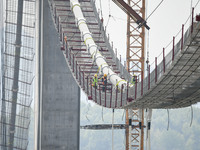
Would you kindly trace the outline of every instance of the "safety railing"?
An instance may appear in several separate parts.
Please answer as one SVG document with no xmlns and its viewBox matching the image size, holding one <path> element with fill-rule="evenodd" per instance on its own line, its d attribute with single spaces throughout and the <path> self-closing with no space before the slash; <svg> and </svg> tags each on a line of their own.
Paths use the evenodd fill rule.
<svg viewBox="0 0 200 150">
<path fill-rule="evenodd" d="M 55 23 L 59 33 L 62 44 L 62 49 L 64 50 L 64 54 L 67 62 L 74 77 L 77 83 L 83 90 L 88 96 L 88 100 L 92 100 L 96 103 L 105 107 L 114 108 L 122 108 L 127 105 L 131 102 L 141 98 L 147 94 L 163 77 L 163 76 L 172 66 L 174 61 L 176 61 L 176 56 L 183 51 L 188 39 L 193 31 L 194 25 L 193 21 L 194 15 L 194 9 L 192 9 L 192 14 L 189 16 L 192 16 L 191 22 L 189 22 L 189 17 L 185 24 L 181 28 L 177 35 L 173 37 L 171 42 L 163 49 L 161 54 L 157 58 L 156 56 L 154 62 L 148 66 L 148 71 L 145 77 L 138 76 L 137 81 L 133 87 L 130 87 L 128 82 L 127 86 L 120 89 L 119 90 L 117 86 L 115 87 L 112 86 L 107 88 L 103 91 L 99 83 L 96 89 L 92 85 L 92 80 L 91 76 L 87 76 L 84 70 L 82 70 L 79 64 L 75 54 L 73 53 L 71 48 L 65 40 L 64 34 L 62 30 L 62 24 L 60 23 L 59 16 L 56 16 L 56 9 L 54 5 L 52 5 L 52 12 L 54 12 Z M 96 19 L 97 17 L 99 27 L 101 30 L 101 35 L 103 35 L 107 47 L 110 53 L 115 64 L 120 71 L 120 75 L 124 75 L 126 80 L 130 82 L 131 75 L 127 73 L 126 68 L 122 65 L 120 61 L 116 56 L 113 50 L 113 47 L 109 44 L 109 40 L 104 31 L 103 26 L 96 10 L 95 6 L 94 1 L 89 2 L 93 8 Z M 188 31 L 185 30 L 185 26 L 189 26 Z"/>
<path fill-rule="evenodd" d="M 194 25 L 195 27 L 194 20 L 194 8 L 192 8 L 192 11 L 186 22 L 182 25 L 181 29 L 177 34 L 177 35 L 173 37 L 171 42 L 164 48 L 163 49 L 161 54 L 157 57 L 155 57 L 155 61 L 151 64 L 148 66 L 148 70 L 145 78 L 143 80 L 143 77 L 139 76 L 137 77 L 140 82 L 135 84 L 135 91 L 138 91 L 134 93 L 136 94 L 130 95 L 135 99 L 139 98 L 146 94 L 150 89 L 156 85 L 158 81 L 162 78 L 164 73 L 169 69 L 171 68 L 173 63 L 175 59 L 175 56 L 184 51 L 184 47 L 186 44 L 188 39 L 194 30 Z M 189 27 L 186 32 L 184 28 L 186 26 L 187 26 Z M 191 17 L 191 22 L 189 22 L 189 18 Z M 175 42 L 178 41 L 177 43 Z"/>
</svg>

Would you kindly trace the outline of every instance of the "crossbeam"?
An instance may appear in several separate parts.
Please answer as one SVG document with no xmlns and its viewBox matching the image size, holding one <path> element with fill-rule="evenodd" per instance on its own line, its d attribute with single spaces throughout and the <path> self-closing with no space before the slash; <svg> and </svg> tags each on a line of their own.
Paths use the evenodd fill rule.
<svg viewBox="0 0 200 150">
<path fill-rule="evenodd" d="M 125 2 L 123 1 L 125 0 L 111 0 L 119 7 L 128 15 L 140 26 L 137 27 L 141 28 L 139 27 L 145 26 L 147 30 L 148 29 L 149 31 L 150 27 L 146 24 L 146 22 L 141 16 L 136 13 L 136 11 L 135 11 Z"/>
</svg>

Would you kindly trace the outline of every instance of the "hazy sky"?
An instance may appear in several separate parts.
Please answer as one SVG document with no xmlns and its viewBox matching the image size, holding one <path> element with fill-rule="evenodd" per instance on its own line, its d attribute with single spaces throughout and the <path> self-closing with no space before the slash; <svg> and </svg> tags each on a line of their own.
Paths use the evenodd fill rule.
<svg viewBox="0 0 200 150">
<path fill-rule="evenodd" d="M 155 60 L 153 59 L 162 52 L 162 48 L 167 46 L 172 39 L 173 36 L 176 35 L 181 28 L 182 24 L 186 21 L 190 14 L 191 10 L 191 2 L 193 7 L 199 0 L 163 0 L 163 2 L 160 6 L 147 21 L 147 23 L 150 27 L 149 34 L 149 40 L 146 41 L 146 44 L 149 43 L 150 63 Z M 118 49 L 118 54 L 122 54 L 123 57 L 126 58 L 126 34 L 127 30 L 126 25 L 127 15 L 111 0 L 101 0 L 102 4 L 102 9 L 104 20 L 104 25 L 108 24 L 107 29 L 107 33 L 111 34 L 110 35 L 110 39 L 114 42 L 114 47 Z M 147 17 L 162 0 L 146 0 L 146 7 Z M 200 3 L 194 13 L 195 14 L 200 13 Z M 97 7 L 100 8 L 99 4 L 100 0 L 96 0 Z M 112 17 L 109 20 L 109 24 L 108 21 L 109 13 Z M 188 28 L 189 23 L 188 21 L 187 26 Z M 147 31 L 145 35 L 148 35 Z M 0 8 L 0 12 L 2 11 Z"/>
<path fill-rule="evenodd" d="M 160 6 L 147 21 L 147 23 L 150 27 L 149 34 L 149 40 L 150 64 L 153 61 L 156 56 L 162 52 L 162 48 L 167 46 L 170 41 L 171 41 L 173 36 L 176 35 L 181 28 L 182 24 L 186 21 L 190 14 L 191 8 L 191 2 L 193 6 L 197 3 L 198 0 L 164 0 L 162 4 Z M 114 46 L 118 49 L 119 53 L 123 53 L 126 52 L 126 22 L 127 18 L 125 13 L 112 2 L 112 0 L 101 0 L 102 2 L 102 6 L 104 21 L 105 26 L 107 23 L 108 18 L 109 14 L 109 2 L 110 4 L 110 13 L 113 17 L 110 18 L 108 25 L 108 31 L 110 34 L 112 42 L 113 40 L 114 42 Z M 149 0 L 151 1 L 146 0 L 147 5 L 146 9 L 147 13 L 147 16 L 151 13 L 162 0 Z M 200 12 L 200 10 L 198 6 L 198 11 L 195 11 L 195 14 L 199 12 Z M 100 0 L 96 0 L 98 6 L 100 5 L 98 4 Z M 126 57 L 125 54 L 124 57 Z"/>
</svg>

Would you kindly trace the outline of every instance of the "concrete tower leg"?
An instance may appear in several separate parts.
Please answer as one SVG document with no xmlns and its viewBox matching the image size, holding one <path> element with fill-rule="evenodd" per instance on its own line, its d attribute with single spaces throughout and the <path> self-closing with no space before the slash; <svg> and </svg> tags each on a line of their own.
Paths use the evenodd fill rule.
<svg viewBox="0 0 200 150">
<path fill-rule="evenodd" d="M 56 31 L 55 27 L 50 11 L 49 5 L 47 0 L 41 0 L 38 5 L 40 10 L 39 17 L 40 22 L 38 23 L 40 40 L 38 42 L 39 51 L 38 52 L 38 75 L 37 81 L 38 89 L 36 92 L 39 100 L 35 102 L 39 113 L 36 119 L 37 130 L 37 140 L 36 144 L 35 149 L 40 150 L 70 150 L 68 149 L 78 150 L 79 148 L 80 109 L 80 90 L 75 81 L 66 63 L 63 55 L 60 49 L 61 44 L 60 44 L 58 32 Z"/>
</svg>

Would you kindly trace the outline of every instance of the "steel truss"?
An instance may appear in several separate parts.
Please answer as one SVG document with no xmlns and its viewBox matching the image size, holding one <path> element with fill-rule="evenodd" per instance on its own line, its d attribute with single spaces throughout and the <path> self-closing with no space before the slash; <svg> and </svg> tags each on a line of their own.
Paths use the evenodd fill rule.
<svg viewBox="0 0 200 150">
<path fill-rule="evenodd" d="M 127 69 L 132 75 L 134 74 L 138 77 L 138 81 L 137 82 L 144 77 L 144 69 L 145 55 L 144 57 L 145 51 L 145 30 L 144 26 L 138 29 L 138 25 L 128 14 L 127 19 L 127 57 L 126 55 L 127 61 Z M 134 128 L 126 128 L 126 150 L 134 149 L 135 150 L 143 150 L 144 148 L 143 144 L 144 142 L 144 131 L 143 127 L 144 121 L 144 111 L 142 111 L 142 118 L 139 122 L 139 119 L 138 109 L 133 109 L 130 111 L 126 110 L 126 125 L 131 124 L 135 126 Z M 128 0 L 129 7 L 130 6 L 135 10 L 137 14 L 139 14 L 144 20 L 145 16 L 145 0 Z M 142 125 L 141 131 L 139 127 L 139 123 L 140 121 Z"/>
</svg>

